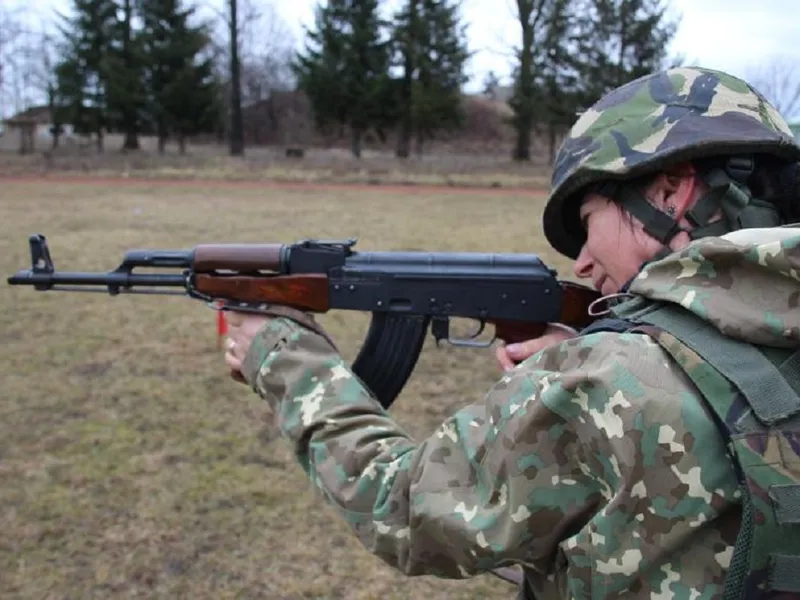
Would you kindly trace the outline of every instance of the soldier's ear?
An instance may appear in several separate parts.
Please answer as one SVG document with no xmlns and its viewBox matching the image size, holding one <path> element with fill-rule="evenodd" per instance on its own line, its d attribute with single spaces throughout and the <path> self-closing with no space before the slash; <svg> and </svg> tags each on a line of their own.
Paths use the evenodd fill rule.
<svg viewBox="0 0 800 600">
<path fill-rule="evenodd" d="M 663 212 L 670 214 L 676 221 L 681 219 L 685 212 L 690 209 L 696 197 L 698 190 L 698 185 L 702 184 L 693 165 L 687 162 L 671 167 L 658 175 L 654 180 L 648 195 L 657 208 Z"/>
</svg>

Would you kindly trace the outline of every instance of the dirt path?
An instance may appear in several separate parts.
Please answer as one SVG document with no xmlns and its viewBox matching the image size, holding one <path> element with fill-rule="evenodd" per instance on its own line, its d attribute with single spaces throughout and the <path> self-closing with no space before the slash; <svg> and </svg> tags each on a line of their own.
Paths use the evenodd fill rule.
<svg viewBox="0 0 800 600">
<path fill-rule="evenodd" d="M 90 185 L 127 185 L 170 186 L 174 187 L 209 186 L 236 189 L 273 189 L 324 190 L 347 190 L 359 192 L 367 192 L 378 191 L 396 193 L 411 193 L 418 192 L 425 193 L 488 194 L 506 196 L 533 195 L 543 195 L 547 193 L 546 189 L 539 187 L 510 187 L 466 186 L 435 184 L 390 184 L 350 183 L 339 182 L 321 183 L 294 181 L 267 181 L 249 180 L 197 179 L 97 176 L 37 176 L 33 175 L 13 176 L 0 176 L 0 183 L 52 183 Z"/>
</svg>

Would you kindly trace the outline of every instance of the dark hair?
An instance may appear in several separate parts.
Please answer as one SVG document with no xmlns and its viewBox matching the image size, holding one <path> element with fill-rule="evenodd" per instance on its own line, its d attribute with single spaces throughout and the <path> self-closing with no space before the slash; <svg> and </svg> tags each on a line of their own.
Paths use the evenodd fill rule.
<svg viewBox="0 0 800 600">
<path fill-rule="evenodd" d="M 775 205 L 785 222 L 790 223 L 800 220 L 800 163 L 791 163 L 766 155 L 758 155 L 756 159 L 756 167 L 753 174 L 747 182 L 753 196 L 760 199 L 770 202 Z"/>
<path fill-rule="evenodd" d="M 753 172 L 745 182 L 750 191 L 752 197 L 774 205 L 784 223 L 790 223 L 800 218 L 800 181 L 797 162 L 792 163 L 769 154 L 754 154 Z M 707 173 L 714 168 L 724 168 L 728 156 L 722 156 L 692 161 L 693 166 L 701 175 Z"/>
</svg>

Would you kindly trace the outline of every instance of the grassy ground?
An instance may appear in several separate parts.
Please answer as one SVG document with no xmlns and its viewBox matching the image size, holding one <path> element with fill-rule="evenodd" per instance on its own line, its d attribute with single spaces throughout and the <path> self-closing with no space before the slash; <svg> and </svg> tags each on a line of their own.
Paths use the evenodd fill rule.
<svg viewBox="0 0 800 600">
<path fill-rule="evenodd" d="M 105 152 L 99 154 L 92 145 L 84 148 L 63 147 L 53 151 L 41 142 L 35 154 L 19 155 L 10 145 L 12 136 L 6 136 L 5 148 L 0 137 L 0 173 L 7 175 L 22 175 L 126 177 L 154 179 L 214 179 L 295 182 L 464 186 L 487 188 L 509 187 L 541 189 L 549 184 L 550 170 L 540 147 L 534 146 L 533 161 L 520 164 L 510 160 L 510 146 L 474 148 L 450 147 L 434 147 L 421 156 L 415 155 L 405 160 L 396 159 L 391 148 L 367 148 L 360 159 L 356 159 L 344 148 L 307 148 L 302 159 L 287 159 L 283 147 L 247 147 L 244 157 L 231 158 L 225 145 L 201 144 L 190 146 L 184 156 L 171 147 L 161 156 L 154 148 L 155 142 L 148 138 L 142 138 L 143 150 L 127 153 L 120 152 L 121 138 L 117 135 L 108 138 Z"/>
<path fill-rule="evenodd" d="M 189 597 L 194 598 L 510 598 L 514 587 L 488 574 L 469 582 L 447 582 L 428 577 L 406 579 L 367 553 L 311 487 L 272 426 L 258 398 L 229 379 L 215 337 L 215 314 L 197 301 L 166 297 L 36 293 L 31 288 L 5 288 L 0 297 L 0 364 L 3 394 L 0 412 L 0 594 L 9 598 Z M 397 192 L 235 189 L 212 185 L 191 187 L 64 185 L 4 182 L 0 191 L 0 264 L 4 277 L 28 265 L 27 235 L 36 231 L 48 235 L 56 267 L 67 270 L 110 270 L 132 247 L 186 247 L 202 241 L 289 242 L 305 237 L 360 237 L 358 248 L 502 251 L 539 251 L 566 275 L 568 266 L 549 254 L 539 231 L 540 199 L 524 194 Z M 445 416 L 482 396 L 499 373 L 491 350 L 436 348 L 428 342 L 413 377 L 391 411 L 415 438 L 427 436 Z M 348 357 L 354 356 L 368 322 L 363 315 L 335 313 L 321 319 Z"/>
</svg>

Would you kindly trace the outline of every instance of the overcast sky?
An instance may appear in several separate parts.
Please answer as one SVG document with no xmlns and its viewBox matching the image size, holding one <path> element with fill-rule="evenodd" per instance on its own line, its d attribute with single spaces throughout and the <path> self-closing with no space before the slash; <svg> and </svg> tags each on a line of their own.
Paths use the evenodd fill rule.
<svg viewBox="0 0 800 600">
<path fill-rule="evenodd" d="M 745 77 L 777 55 L 793 58 L 800 63 L 800 20 L 798 16 L 798 0 L 669 0 L 673 14 L 681 14 L 681 23 L 670 53 L 685 55 L 686 63 L 721 69 Z M 519 42 L 519 27 L 514 18 L 513 0 L 464 0 L 464 17 L 469 26 L 470 47 L 476 53 L 469 66 L 469 73 L 472 79 L 468 87 L 469 91 L 480 89 L 482 78 L 491 69 L 502 77 L 509 73 L 508 51 Z M 293 31 L 298 44 L 302 39 L 302 25 L 312 25 L 314 7 L 318 0 L 273 0 L 273 5 Z M 67 11 L 71 0 L 24 0 L 24 5 L 39 11 L 49 12 L 54 8 Z M 226 0 L 200 0 L 200 4 L 218 9 L 224 7 Z M 22 4 L 22 0 L 0 0 L 5 5 Z M 257 5 L 267 4 L 269 0 L 252 0 Z"/>
<path fill-rule="evenodd" d="M 673 14 L 682 15 L 681 24 L 671 49 L 673 53 L 686 55 L 687 62 L 729 71 L 744 76 L 749 67 L 775 54 L 790 54 L 800 62 L 800 21 L 797 0 L 668 0 Z M 471 64 L 471 73 L 479 74 L 471 84 L 479 87 L 483 74 L 491 69 L 503 74 L 509 73 L 507 53 L 520 39 L 519 24 L 515 19 L 514 0 L 464 0 L 464 16 L 469 25 L 470 46 L 477 52 Z M 312 24 L 315 0 L 285 0 L 277 5 L 285 19 L 294 23 L 300 38 L 300 23 Z"/>
</svg>

